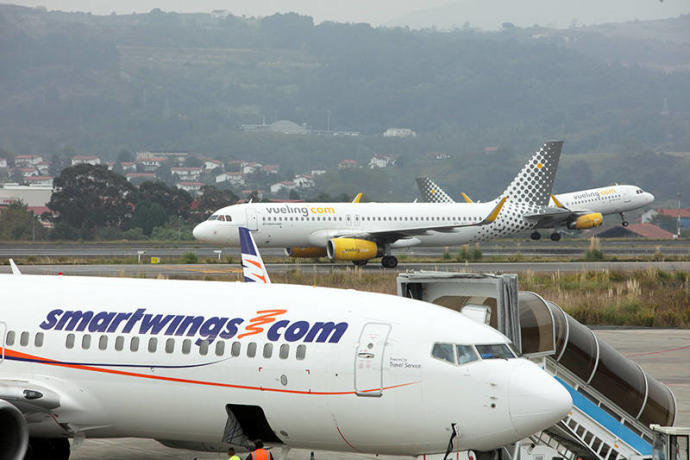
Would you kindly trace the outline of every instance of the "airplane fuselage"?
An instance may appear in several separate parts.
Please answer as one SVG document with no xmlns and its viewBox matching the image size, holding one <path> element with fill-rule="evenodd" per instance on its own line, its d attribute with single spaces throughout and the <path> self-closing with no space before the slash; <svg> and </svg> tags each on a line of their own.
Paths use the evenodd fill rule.
<svg viewBox="0 0 690 460">
<path fill-rule="evenodd" d="M 598 212 L 603 215 L 612 214 L 616 214 L 629 211 L 640 208 L 653 202 L 655 198 L 651 193 L 647 192 L 636 186 L 628 185 L 612 185 L 614 186 L 603 187 L 566 193 L 555 195 L 556 199 L 565 207 L 576 212 Z M 552 199 L 549 206 L 557 206 Z"/>
</svg>

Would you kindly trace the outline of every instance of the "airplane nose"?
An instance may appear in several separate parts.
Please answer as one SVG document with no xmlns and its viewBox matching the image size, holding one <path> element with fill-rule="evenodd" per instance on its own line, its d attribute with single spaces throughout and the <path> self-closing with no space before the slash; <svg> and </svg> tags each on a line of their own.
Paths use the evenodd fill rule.
<svg viewBox="0 0 690 460">
<path fill-rule="evenodd" d="M 526 436 L 554 425 L 564 418 L 572 408 L 572 398 L 566 389 L 552 377 L 535 365 L 527 367 L 522 367 L 514 370 L 511 376 L 509 391 L 509 404 L 511 421 L 516 431 Z"/>
<path fill-rule="evenodd" d="M 654 195 L 648 192 L 646 192 L 647 198 L 647 202 L 650 203 L 654 202 L 655 199 Z"/>
<path fill-rule="evenodd" d="M 206 233 L 204 230 L 206 222 L 202 222 L 194 227 L 193 232 L 192 232 L 195 239 L 199 241 L 204 241 L 204 238 Z"/>
</svg>

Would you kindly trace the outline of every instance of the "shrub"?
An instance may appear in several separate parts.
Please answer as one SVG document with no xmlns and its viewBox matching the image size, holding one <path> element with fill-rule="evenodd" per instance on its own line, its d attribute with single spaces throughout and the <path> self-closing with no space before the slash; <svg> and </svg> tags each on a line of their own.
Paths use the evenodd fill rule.
<svg viewBox="0 0 690 460">
<path fill-rule="evenodd" d="M 197 255 L 193 252 L 186 252 L 183 256 L 183 262 L 187 264 L 194 264 L 198 263 L 198 259 Z"/>
</svg>

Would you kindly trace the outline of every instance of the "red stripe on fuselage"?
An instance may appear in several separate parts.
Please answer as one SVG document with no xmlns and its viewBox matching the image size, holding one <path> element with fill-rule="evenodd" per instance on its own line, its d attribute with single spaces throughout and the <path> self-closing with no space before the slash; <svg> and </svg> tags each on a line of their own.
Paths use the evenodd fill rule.
<svg viewBox="0 0 690 460">
<path fill-rule="evenodd" d="M 79 370 L 148 379 L 162 381 L 219 387 L 273 392 L 282 393 L 312 395 L 349 395 L 356 393 L 353 391 L 328 392 L 314 391 L 292 390 L 277 388 L 270 388 L 205 381 L 144 374 L 114 369 L 110 369 L 78 364 L 62 362 L 35 356 L 8 349 L 4 349 L 4 356 L 7 358 L 15 358 L 46 365 L 68 368 Z M 407 383 L 384 387 L 383 390 L 399 388 L 419 383 L 420 382 L 411 382 Z M 379 388 L 365 391 L 375 391 Z"/>
</svg>

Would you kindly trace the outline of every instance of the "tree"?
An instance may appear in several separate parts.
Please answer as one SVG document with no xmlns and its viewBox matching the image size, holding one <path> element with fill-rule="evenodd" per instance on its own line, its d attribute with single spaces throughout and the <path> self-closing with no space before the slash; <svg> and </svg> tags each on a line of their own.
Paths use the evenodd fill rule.
<svg viewBox="0 0 690 460">
<path fill-rule="evenodd" d="M 168 215 L 163 207 L 158 203 L 146 201 L 141 201 L 136 206 L 131 223 L 131 227 L 140 227 L 146 236 L 150 236 L 154 228 L 165 225 L 168 220 Z"/>
<path fill-rule="evenodd" d="M 289 193 L 289 199 L 292 200 L 300 200 L 301 198 L 299 194 L 296 190 L 292 189 Z"/>
<path fill-rule="evenodd" d="M 126 230 L 132 213 L 132 200 L 135 196 L 137 190 L 125 178 L 110 171 L 105 166 L 81 164 L 64 169 L 54 181 L 54 192 L 47 207 L 59 214 L 54 221 L 65 223 L 76 229 L 81 229 L 82 233 L 91 237 L 97 227 L 111 226 Z"/>
<path fill-rule="evenodd" d="M 10 203 L 8 207 L 0 213 L 0 239 L 5 240 L 26 240 L 43 239 L 47 233 L 44 227 L 38 221 L 36 216 L 27 207 L 22 201 L 15 201 Z"/>
<path fill-rule="evenodd" d="M 201 188 L 202 194 L 197 201 L 197 206 L 196 213 L 198 218 L 205 219 L 212 213 L 218 209 L 235 203 L 237 202 L 238 198 L 231 190 L 224 190 L 222 191 L 213 186 L 206 185 Z"/>
<path fill-rule="evenodd" d="M 117 157 L 117 161 L 118 163 L 127 162 L 132 162 L 134 159 L 134 155 L 129 151 L 125 149 L 121 149 L 118 154 Z"/>
<path fill-rule="evenodd" d="M 140 185 L 135 201 L 138 207 L 143 202 L 156 203 L 162 207 L 167 216 L 174 216 L 181 217 L 185 219 L 189 217 L 190 210 L 193 199 L 191 195 L 186 191 L 173 186 L 169 186 L 163 182 L 158 181 L 154 182 L 148 181 Z"/>
</svg>

